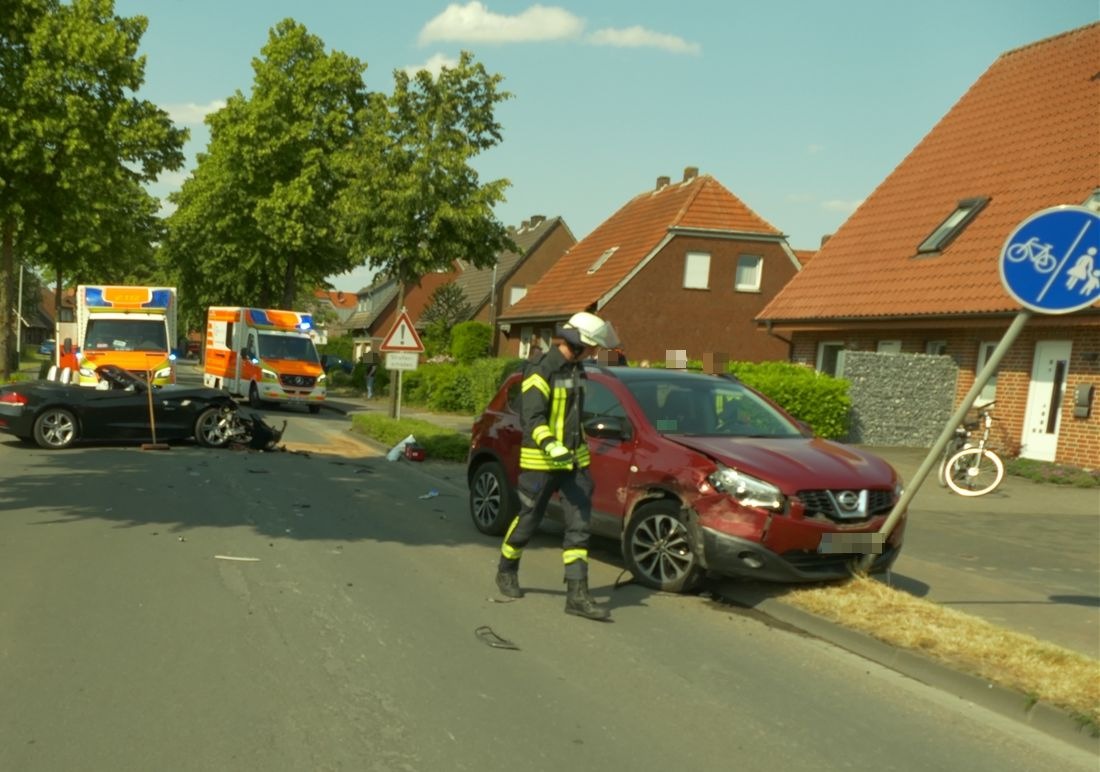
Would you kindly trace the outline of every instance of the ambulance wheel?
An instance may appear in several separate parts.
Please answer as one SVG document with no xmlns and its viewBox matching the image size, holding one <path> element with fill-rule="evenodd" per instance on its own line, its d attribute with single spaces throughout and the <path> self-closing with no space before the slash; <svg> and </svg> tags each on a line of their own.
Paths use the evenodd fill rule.
<svg viewBox="0 0 1100 772">
<path fill-rule="evenodd" d="M 256 384 L 253 382 L 250 386 L 248 398 L 250 406 L 255 409 L 263 407 L 264 403 L 259 394 Z"/>
</svg>

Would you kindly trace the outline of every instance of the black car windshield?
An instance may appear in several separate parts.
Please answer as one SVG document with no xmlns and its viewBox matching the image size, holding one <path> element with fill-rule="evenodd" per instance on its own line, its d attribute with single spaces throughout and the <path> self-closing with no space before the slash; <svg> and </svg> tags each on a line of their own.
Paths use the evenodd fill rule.
<svg viewBox="0 0 1100 772">
<path fill-rule="evenodd" d="M 261 333 L 259 337 L 259 356 L 264 358 L 303 361 L 313 363 L 319 363 L 319 358 L 313 341 L 308 337 L 297 335 L 288 335 L 269 333 Z"/>
<path fill-rule="evenodd" d="M 736 381 L 702 374 L 676 373 L 661 374 L 655 370 L 653 376 L 621 378 L 655 429 L 661 433 L 727 437 L 783 438 L 803 436 L 800 427 L 751 389 Z"/>
</svg>

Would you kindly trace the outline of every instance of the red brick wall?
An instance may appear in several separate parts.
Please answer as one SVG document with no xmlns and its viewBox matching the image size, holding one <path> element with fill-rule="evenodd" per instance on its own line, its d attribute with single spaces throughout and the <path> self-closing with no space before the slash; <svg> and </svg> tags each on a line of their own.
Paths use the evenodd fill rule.
<svg viewBox="0 0 1100 772">
<path fill-rule="evenodd" d="M 1023 428 L 1036 343 L 1040 341 L 1068 340 L 1072 343 L 1069 370 L 1061 410 L 1056 462 L 1092 469 L 1100 468 L 1100 326 L 1094 321 L 1078 326 L 1061 325 L 1048 318 L 1029 322 L 1000 363 L 997 376 L 995 418 L 992 439 L 1008 456 L 1018 455 Z M 889 329 L 825 332 L 795 332 L 792 360 L 815 366 L 818 341 L 843 341 L 848 349 L 874 351 L 879 340 L 901 340 L 903 353 L 924 353 L 927 340 L 947 340 L 947 355 L 953 357 L 959 366 L 955 400 L 957 405 L 974 384 L 979 347 L 982 342 L 998 342 L 1003 336 L 1009 324 L 974 326 L 966 329 Z M 1086 419 L 1073 417 L 1075 391 L 1078 384 L 1094 384 L 1096 389 L 1090 416 Z"/>
<path fill-rule="evenodd" d="M 753 319 L 796 272 L 796 267 L 778 243 L 678 236 L 672 239 L 642 270 L 629 281 L 599 313 L 614 323 L 630 360 L 664 361 L 667 349 L 685 349 L 689 359 L 701 359 L 706 353 L 726 353 L 731 361 L 785 360 L 788 356 L 788 344 L 757 327 Z M 763 258 L 760 292 L 734 291 L 737 261 L 741 254 L 757 255 Z M 710 254 L 708 289 L 685 289 L 683 285 L 685 260 L 688 251 Z"/>
</svg>

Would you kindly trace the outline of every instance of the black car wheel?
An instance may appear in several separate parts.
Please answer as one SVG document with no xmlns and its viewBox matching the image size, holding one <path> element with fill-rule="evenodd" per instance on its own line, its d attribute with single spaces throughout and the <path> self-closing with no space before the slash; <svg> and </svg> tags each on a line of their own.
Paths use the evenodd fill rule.
<svg viewBox="0 0 1100 772">
<path fill-rule="evenodd" d="M 202 446 L 213 448 L 223 447 L 229 442 L 229 436 L 227 420 L 231 417 L 226 415 L 227 409 L 217 407 L 210 407 L 203 411 L 196 420 L 194 431 L 195 440 Z"/>
<path fill-rule="evenodd" d="M 501 465 L 493 460 L 478 465 L 471 479 L 469 501 L 470 511 L 475 527 L 483 533 L 490 535 L 503 535 L 518 510 L 518 502 Z"/>
<path fill-rule="evenodd" d="M 308 409 L 311 414 L 317 414 L 321 411 L 321 406 L 316 404 L 308 405 Z"/>
<path fill-rule="evenodd" d="M 43 411 L 35 420 L 33 429 L 35 442 L 42 448 L 51 449 L 61 449 L 69 447 L 75 442 L 78 433 L 76 419 L 71 412 L 63 408 L 51 407 Z"/>
<path fill-rule="evenodd" d="M 638 582 L 650 588 L 668 592 L 679 593 L 688 591 L 697 585 L 702 573 L 692 546 L 690 534 L 680 516 L 680 507 L 676 502 L 660 501 L 641 506 L 631 518 L 623 538 L 623 552 L 626 565 Z"/>
</svg>

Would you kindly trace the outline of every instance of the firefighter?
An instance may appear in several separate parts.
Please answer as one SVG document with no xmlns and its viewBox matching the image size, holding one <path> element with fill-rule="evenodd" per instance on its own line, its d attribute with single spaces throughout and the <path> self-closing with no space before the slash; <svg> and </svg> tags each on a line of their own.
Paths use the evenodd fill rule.
<svg viewBox="0 0 1100 772">
<path fill-rule="evenodd" d="M 508 598 L 520 598 L 524 595 L 518 580 L 519 563 L 523 550 L 537 529 L 553 493 L 560 492 L 565 524 L 563 543 L 564 576 L 567 589 L 565 612 L 594 620 L 607 621 L 611 612 L 595 603 L 588 590 L 588 551 L 593 484 L 588 468 L 590 459 L 581 423 L 585 377 L 582 362 L 596 355 L 601 348 L 613 348 L 620 344 L 612 325 L 591 313 L 581 312 L 574 315 L 558 329 L 559 342 L 536 361 L 526 363 L 521 389 L 521 421 L 523 434 L 519 459 L 518 494 L 521 506 L 503 541 L 496 582 L 501 593 Z"/>
</svg>

